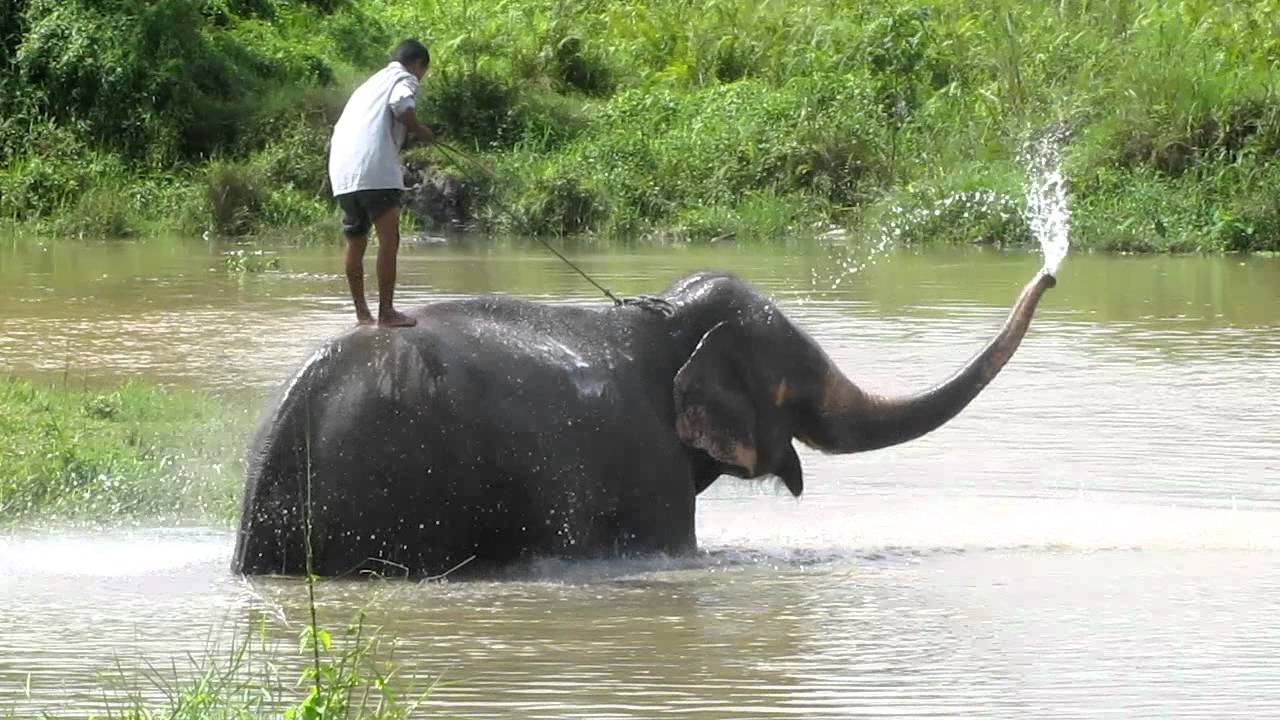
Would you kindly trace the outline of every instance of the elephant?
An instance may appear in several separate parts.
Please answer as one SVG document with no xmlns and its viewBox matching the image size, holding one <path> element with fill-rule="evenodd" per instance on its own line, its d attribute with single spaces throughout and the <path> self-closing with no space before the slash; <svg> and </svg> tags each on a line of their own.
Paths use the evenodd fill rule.
<svg viewBox="0 0 1280 720">
<path fill-rule="evenodd" d="M 356 327 L 322 345 L 270 400 L 248 449 L 242 510 L 231 569 L 240 574 L 340 576 L 367 572 L 418 577 L 496 573 L 542 558 L 593 559 L 696 552 L 695 498 L 720 477 L 776 478 L 797 498 L 805 485 L 794 441 L 830 454 L 870 451 L 919 438 L 954 418 L 997 375 L 1020 345 L 1042 294 L 1057 281 L 1043 270 L 1027 283 L 997 335 L 950 378 L 923 392 L 893 398 L 866 391 L 850 380 L 811 337 L 762 294 L 732 274 L 702 271 L 680 279 L 661 294 L 599 307 L 529 301 L 499 294 L 433 302 L 408 311 L 418 322 L 413 328 Z"/>
</svg>

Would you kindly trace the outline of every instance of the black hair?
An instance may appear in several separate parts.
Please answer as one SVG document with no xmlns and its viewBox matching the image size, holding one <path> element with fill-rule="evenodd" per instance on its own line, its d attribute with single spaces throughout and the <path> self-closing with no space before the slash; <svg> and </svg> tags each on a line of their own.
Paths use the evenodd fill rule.
<svg viewBox="0 0 1280 720">
<path fill-rule="evenodd" d="M 430 54 L 426 46 L 414 39 L 405 39 L 398 44 L 392 52 L 390 58 L 395 61 L 407 66 L 413 63 L 421 61 L 427 67 L 430 63 Z"/>
</svg>

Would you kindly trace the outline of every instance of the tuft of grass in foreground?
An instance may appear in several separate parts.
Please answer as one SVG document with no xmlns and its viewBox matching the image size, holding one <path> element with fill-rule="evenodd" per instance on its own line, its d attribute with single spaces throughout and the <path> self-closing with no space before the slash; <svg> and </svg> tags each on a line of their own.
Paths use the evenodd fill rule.
<svg viewBox="0 0 1280 720">
<path fill-rule="evenodd" d="M 389 687 L 396 670 L 386 655 L 379 630 L 368 625 L 363 612 L 347 625 L 338 639 L 312 623 L 304 626 L 295 655 L 268 636 L 268 621 L 261 617 L 245 631 L 235 634 L 226 648 L 213 644 L 201 655 L 189 657 L 186 666 L 174 665 L 164 670 L 151 666 L 135 670 L 120 665 L 103 676 L 106 686 L 102 714 L 89 716 L 89 720 L 247 720 L 251 718 L 276 717 L 286 720 L 321 720 L 325 718 L 344 718 L 348 720 L 402 720 L 411 717 L 430 694 L 432 685 L 420 692 L 410 687 L 408 698 Z M 299 658 L 306 659 L 303 671 L 286 670 L 282 665 L 296 665 Z"/>
<path fill-rule="evenodd" d="M 0 451 L 0 522 L 7 524 L 50 520 L 153 519 L 230 521 L 236 510 L 242 472 L 240 462 L 246 420 L 214 398 L 202 393 L 131 383 L 108 389 L 56 388 L 8 378 L 0 381 L 0 435 L 6 439 Z"/>
</svg>

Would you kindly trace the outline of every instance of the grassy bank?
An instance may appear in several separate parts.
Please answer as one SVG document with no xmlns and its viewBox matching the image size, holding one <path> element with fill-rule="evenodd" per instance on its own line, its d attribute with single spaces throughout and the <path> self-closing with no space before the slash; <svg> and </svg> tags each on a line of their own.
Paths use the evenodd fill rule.
<svg viewBox="0 0 1280 720">
<path fill-rule="evenodd" d="M 419 113 L 455 144 L 485 157 L 500 179 L 472 178 L 473 209 L 481 227 L 539 233 L 589 233 L 613 240 L 699 241 L 724 235 L 764 240 L 836 225 L 876 232 L 892 218 L 908 225 L 893 235 L 902 242 L 1026 242 L 1020 152 L 1049 124 L 1071 129 L 1065 167 L 1071 184 L 1076 247 L 1131 251 L 1244 251 L 1280 249 L 1280 92 L 1280 0 L 1241 4 L 1156 0 L 968 3 L 961 0 L 881 0 L 869 3 L 768 0 L 513 2 L 349 0 L 70 0 L 5 0 L 0 6 L 1 61 L 9 64 L 0 123 L 0 216 L 57 234 L 131 235 L 156 226 L 241 235 L 283 225 L 334 225 L 324 172 L 326 135 L 346 95 L 400 35 L 417 35 L 431 44 L 435 61 L 419 99 Z M 416 161 L 460 173 L 437 153 L 419 148 Z M 137 32 L 118 30 L 125 17 Z"/>
<path fill-rule="evenodd" d="M 106 390 L 52 387 L 12 379 L 0 381 L 0 436 L 5 440 L 0 452 L 0 524 L 54 521 L 101 520 L 198 521 L 229 524 L 237 511 L 242 478 L 241 461 L 247 419 L 207 395 L 140 384 L 128 384 Z"/>
</svg>

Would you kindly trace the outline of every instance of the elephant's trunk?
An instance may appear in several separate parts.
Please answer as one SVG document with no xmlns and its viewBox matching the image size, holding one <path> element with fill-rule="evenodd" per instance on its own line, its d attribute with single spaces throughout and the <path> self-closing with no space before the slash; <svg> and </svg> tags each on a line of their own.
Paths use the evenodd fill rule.
<svg viewBox="0 0 1280 720">
<path fill-rule="evenodd" d="M 1023 290 L 1001 330 L 989 344 L 948 380 L 922 393 L 900 398 L 886 398 L 862 391 L 832 365 L 829 371 L 826 388 L 819 401 L 818 422 L 806 442 L 827 452 L 846 453 L 873 450 L 909 441 L 934 430 L 958 414 L 1002 369 L 1019 345 L 1029 325 L 1038 301 L 1045 291 L 1056 284 L 1054 276 L 1042 271 Z"/>
</svg>

